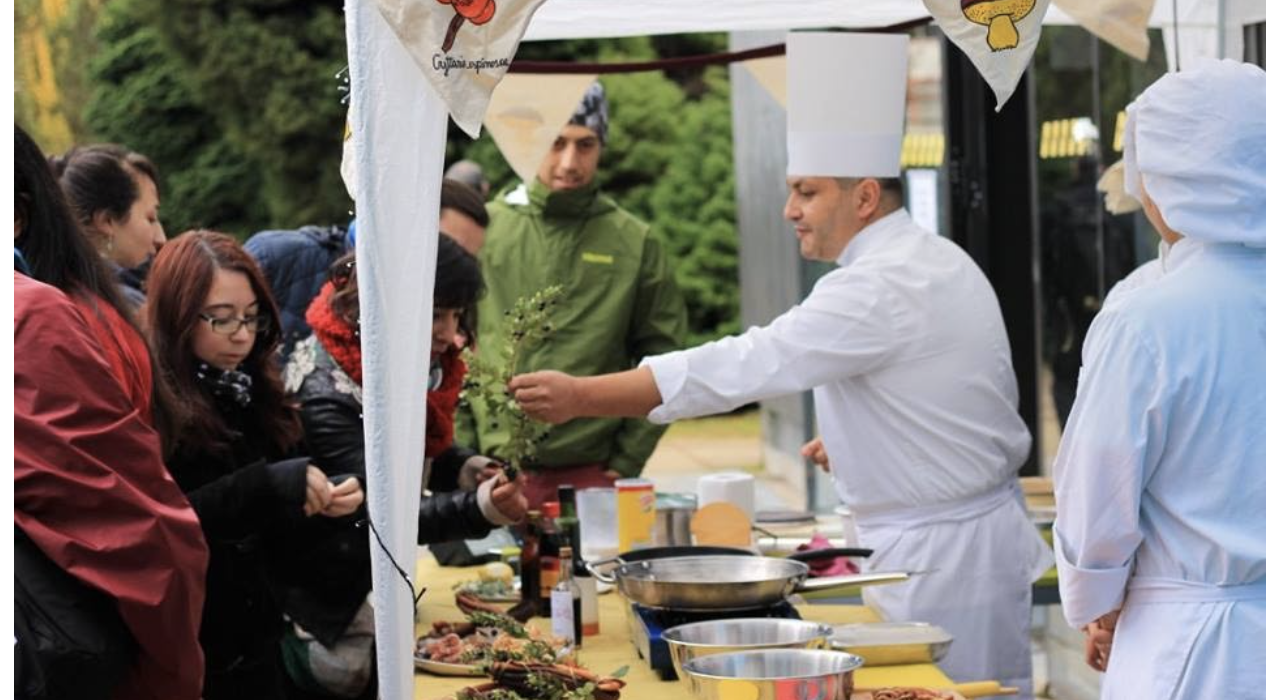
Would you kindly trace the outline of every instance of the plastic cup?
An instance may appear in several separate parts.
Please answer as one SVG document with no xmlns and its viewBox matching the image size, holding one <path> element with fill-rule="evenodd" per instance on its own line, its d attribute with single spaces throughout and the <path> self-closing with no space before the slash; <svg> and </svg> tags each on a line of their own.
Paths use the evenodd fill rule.
<svg viewBox="0 0 1288 700">
<path fill-rule="evenodd" d="M 617 520 L 617 500 L 616 489 L 611 487 L 592 487 L 578 490 L 576 494 L 577 511 L 580 524 L 581 552 L 586 561 L 593 561 L 615 557 L 618 553 Z"/>
</svg>

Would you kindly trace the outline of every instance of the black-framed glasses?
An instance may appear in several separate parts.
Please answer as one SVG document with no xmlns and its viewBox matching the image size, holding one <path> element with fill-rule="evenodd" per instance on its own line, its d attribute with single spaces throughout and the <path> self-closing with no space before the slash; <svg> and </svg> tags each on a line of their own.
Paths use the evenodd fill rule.
<svg viewBox="0 0 1288 700">
<path fill-rule="evenodd" d="M 271 316 L 260 314 L 244 318 L 230 317 L 217 317 L 202 313 L 198 316 L 210 325 L 211 331 L 217 334 L 230 336 L 236 334 L 244 325 L 251 334 L 261 334 L 267 332 L 271 325 Z"/>
</svg>

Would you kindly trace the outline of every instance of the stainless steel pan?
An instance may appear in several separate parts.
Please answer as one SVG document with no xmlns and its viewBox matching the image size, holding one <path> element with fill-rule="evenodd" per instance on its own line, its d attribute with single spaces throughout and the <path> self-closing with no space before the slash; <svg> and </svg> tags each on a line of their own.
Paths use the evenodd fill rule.
<svg viewBox="0 0 1288 700">
<path fill-rule="evenodd" d="M 812 579 L 807 579 L 809 568 L 804 562 L 769 557 L 712 555 L 660 559 L 631 562 L 619 566 L 614 573 L 620 592 L 630 600 L 645 606 L 691 611 L 757 609 L 780 603 L 791 594 L 834 589 L 857 585 L 873 585 L 902 582 L 910 578 L 908 573 L 874 573 Z"/>
<path fill-rule="evenodd" d="M 587 565 L 593 575 L 605 583 L 616 584 L 616 579 L 614 573 L 616 568 L 627 563 L 655 559 L 714 555 L 758 556 L 746 549 L 721 546 L 668 546 L 644 548 L 622 553 L 616 557 L 590 562 Z M 805 562 L 834 557 L 870 557 L 874 550 L 863 548 L 825 548 L 821 549 L 798 551 L 786 556 L 787 559 Z"/>
</svg>

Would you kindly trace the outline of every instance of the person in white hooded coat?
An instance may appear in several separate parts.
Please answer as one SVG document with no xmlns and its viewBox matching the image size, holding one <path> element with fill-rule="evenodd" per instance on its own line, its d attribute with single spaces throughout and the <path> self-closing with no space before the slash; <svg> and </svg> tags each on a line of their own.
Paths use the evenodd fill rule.
<svg viewBox="0 0 1288 700">
<path fill-rule="evenodd" d="M 1055 463 L 1057 515 L 1054 531 L 1061 592 L 1067 622 L 1088 632 L 1088 662 L 1104 672 L 1102 699 L 1263 698 L 1266 692 L 1265 516 L 1266 438 L 1265 203 L 1265 72 L 1249 64 L 1214 60 L 1160 79 L 1129 106 L 1125 138 L 1126 184 L 1168 244 L 1155 270 L 1119 292 L 1094 321 L 1086 340 L 1077 397 Z"/>
</svg>

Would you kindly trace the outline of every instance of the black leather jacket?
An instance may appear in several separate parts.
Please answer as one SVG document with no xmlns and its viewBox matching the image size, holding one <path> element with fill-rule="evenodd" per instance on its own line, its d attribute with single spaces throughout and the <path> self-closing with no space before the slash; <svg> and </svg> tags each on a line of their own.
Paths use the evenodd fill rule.
<svg viewBox="0 0 1288 700">
<path fill-rule="evenodd" d="M 284 593 L 286 614 L 327 645 L 346 627 L 371 588 L 369 548 L 365 517 L 347 522 L 326 522 L 315 518 L 303 527 L 322 531 L 292 539 L 319 543 L 290 563 L 290 580 Z M 345 376 L 332 359 L 312 337 L 302 341 L 291 355 L 284 378 L 287 390 L 300 405 L 307 448 L 314 464 L 331 476 L 355 474 L 365 481 L 366 476 L 360 388 Z M 483 537 L 495 527 L 482 513 L 475 491 L 456 490 L 456 476 L 462 463 L 474 453 L 455 447 L 434 460 L 430 485 L 433 494 L 421 498 L 417 542 L 424 544 Z"/>
</svg>

